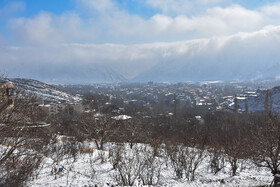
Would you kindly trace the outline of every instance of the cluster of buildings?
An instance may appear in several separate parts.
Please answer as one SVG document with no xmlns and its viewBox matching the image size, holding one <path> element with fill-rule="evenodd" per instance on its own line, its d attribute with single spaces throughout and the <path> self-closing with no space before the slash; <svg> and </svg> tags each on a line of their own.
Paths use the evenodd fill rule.
<svg viewBox="0 0 280 187">
<path fill-rule="evenodd" d="M 141 110 L 141 107 L 150 109 L 155 112 L 162 115 L 169 114 L 180 111 L 191 111 L 197 115 L 209 112 L 223 110 L 229 110 L 230 104 L 236 95 L 238 99 L 245 94 L 243 93 L 248 93 L 246 96 L 247 99 L 248 94 L 256 96 L 257 85 L 249 83 L 225 83 L 217 81 L 212 82 L 205 82 L 195 83 L 191 82 L 171 83 L 152 83 L 154 82 L 145 83 L 101 84 L 88 86 L 70 87 L 75 93 L 79 91 L 95 93 L 101 93 L 107 96 L 107 98 L 119 98 L 122 100 L 122 104 L 118 103 L 116 105 L 126 109 L 123 113 L 131 112 L 131 108 L 126 108 L 126 106 L 138 106 L 137 110 Z M 144 111 L 138 111 L 139 115 L 145 116 L 150 114 Z M 114 99 L 107 99 L 109 103 L 114 103 Z M 200 122 L 203 121 L 197 118 Z"/>
<path fill-rule="evenodd" d="M 143 108 L 147 108 L 157 112 L 159 114 L 167 114 L 176 113 L 176 111 L 184 111 L 188 110 L 197 111 L 211 111 L 227 109 L 234 95 L 242 96 L 241 93 L 255 94 L 255 88 L 251 88 L 247 86 L 241 86 L 237 84 L 211 83 L 204 83 L 200 85 L 189 82 L 173 84 L 167 83 L 156 83 L 150 82 L 147 84 L 143 83 L 127 84 L 115 84 L 117 85 L 102 84 L 87 86 L 69 87 L 70 90 L 74 92 L 74 94 L 80 94 L 88 92 L 95 93 L 102 93 L 100 97 L 94 98 L 97 100 L 95 104 L 109 108 L 111 106 L 112 111 L 119 110 L 121 115 L 128 112 L 132 113 L 136 112 L 128 106 L 137 106 L 137 110 Z M 48 118 L 52 118 L 61 113 L 70 114 L 68 115 L 80 114 L 87 110 L 80 102 L 60 101 L 43 101 L 38 103 L 39 108 Z M 0 82 L 0 109 L 5 107 L 6 108 L 13 107 L 14 101 L 14 85 L 10 82 Z M 148 111 L 145 113 L 138 111 L 139 115 L 148 116 Z M 198 115 L 195 119 L 203 123 L 203 119 Z M 114 104 L 116 107 L 112 107 Z"/>
<path fill-rule="evenodd" d="M 82 104 L 80 103 L 69 103 L 65 102 L 63 103 L 59 102 L 55 103 L 56 102 L 51 102 L 47 104 L 40 104 L 39 107 L 48 117 L 52 118 L 59 114 L 63 112 L 66 114 L 72 115 L 76 113 L 81 114 L 84 110 L 84 108 Z"/>
</svg>

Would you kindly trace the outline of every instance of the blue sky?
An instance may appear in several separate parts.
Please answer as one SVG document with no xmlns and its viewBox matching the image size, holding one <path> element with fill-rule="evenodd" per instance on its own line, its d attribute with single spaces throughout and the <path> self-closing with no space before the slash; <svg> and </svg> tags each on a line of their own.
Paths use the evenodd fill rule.
<svg viewBox="0 0 280 187">
<path fill-rule="evenodd" d="M 216 49 L 211 55 L 221 59 L 219 52 L 223 51 L 228 56 L 223 56 L 224 59 L 232 59 L 237 49 L 247 45 L 257 46 L 247 50 L 249 54 L 260 53 L 258 46 L 266 46 L 270 52 L 269 46 L 276 46 L 280 40 L 279 34 L 280 26 L 280 0 L 260 0 L 256 1 L 250 0 L 0 0 L 0 64 L 3 69 L 15 76 L 14 69 L 20 75 L 27 69 L 36 65 L 39 69 L 43 66 L 45 71 L 49 65 L 68 65 L 80 63 L 86 64 L 97 63 L 112 67 L 117 71 L 127 77 L 133 77 L 162 63 L 171 64 L 176 61 L 184 61 L 186 57 L 191 59 L 208 54 L 212 49 Z M 278 57 L 275 51 L 273 63 L 278 63 Z M 213 59 L 213 63 L 218 60 Z"/>
<path fill-rule="evenodd" d="M 74 9 L 74 5 L 73 1 L 69 0 L 28 0 L 24 1 L 12 0 L 4 0 L 0 1 L 0 7 L 6 7 L 12 4 L 17 3 L 21 3 L 25 6 L 23 11 L 21 11 L 16 15 L 24 16 L 28 17 L 33 16 L 37 14 L 41 11 L 49 11 L 58 14 L 62 13 L 65 11 L 72 10 Z"/>
<path fill-rule="evenodd" d="M 76 10 L 77 6 L 77 2 L 74 0 L 24 0 L 26 1 L 20 0 L 0 0 L 0 7 L 2 8 L 10 4 L 17 3 L 23 3 L 25 7 L 24 10 L 16 13 L 15 16 L 19 16 L 30 17 L 36 15 L 42 11 L 46 11 L 51 12 L 55 14 L 60 14 L 67 11 L 71 11 Z M 150 7 L 145 4 L 143 0 L 116 0 L 115 2 L 123 9 L 124 9 L 131 13 L 140 15 L 143 17 L 149 17 L 156 13 L 160 13 L 160 10 L 154 7 Z M 222 5 L 235 4 L 239 4 L 245 7 L 250 8 L 255 8 L 278 1 L 276 0 L 256 0 L 258 1 L 250 0 L 236 0 L 234 1 L 228 1 L 225 3 L 219 3 Z"/>
<path fill-rule="evenodd" d="M 226 22 L 232 19 L 239 19 L 238 15 L 234 18 L 234 14 L 238 14 L 238 10 L 233 10 L 232 6 L 238 6 L 240 11 L 244 11 L 244 19 L 246 19 L 246 14 L 251 12 L 261 13 L 262 7 L 275 6 L 279 7 L 278 1 L 274 0 L 260 0 L 256 1 L 248 0 L 197 0 L 195 1 L 187 0 L 98 0 L 6 0 L 0 0 L 0 36 L 4 37 L 7 42 L 16 45 L 21 45 L 30 42 L 22 40 L 18 33 L 22 31 L 23 27 L 27 26 L 27 22 L 31 22 L 43 15 L 47 16 L 51 16 L 51 26 L 55 30 L 56 24 L 62 25 L 73 21 L 70 19 L 76 19 L 77 25 L 72 27 L 81 27 L 80 32 L 82 37 L 72 37 L 75 39 L 69 39 L 70 35 L 66 42 L 85 43 L 119 43 L 128 44 L 158 42 L 167 42 L 194 39 L 202 38 L 221 35 L 229 35 L 238 32 L 246 32 L 260 29 L 265 26 L 273 24 L 268 20 L 258 25 L 251 26 L 250 20 L 248 18 L 249 26 L 245 28 L 240 24 L 235 26 L 236 28 L 225 32 L 212 30 L 215 25 L 209 26 L 210 34 L 206 34 L 200 29 L 197 30 L 197 26 L 193 26 L 189 29 L 183 28 L 181 32 L 172 31 L 172 23 L 169 27 L 163 24 L 173 21 L 176 26 L 176 20 L 182 19 L 182 24 L 192 21 L 200 24 L 204 24 L 200 19 L 211 19 L 208 21 Z M 229 12 L 231 18 L 222 20 L 215 19 L 219 13 L 224 15 Z M 156 27 L 152 32 L 150 36 L 148 27 L 152 27 L 152 24 L 158 25 L 159 32 Z M 64 16 L 68 17 L 58 23 L 54 23 Z M 26 22 L 20 25 L 18 23 L 20 19 Z M 117 28 L 117 24 L 126 29 Z M 125 32 L 132 28 L 134 32 Z M 247 22 L 241 18 L 240 22 Z M 95 33 L 88 37 L 90 32 Z M 124 23 L 119 23 L 122 18 Z M 100 25 L 95 28 L 94 24 Z M 66 40 L 63 39 L 58 42 L 64 41 Z M 144 32 L 146 36 L 142 36 Z"/>
</svg>

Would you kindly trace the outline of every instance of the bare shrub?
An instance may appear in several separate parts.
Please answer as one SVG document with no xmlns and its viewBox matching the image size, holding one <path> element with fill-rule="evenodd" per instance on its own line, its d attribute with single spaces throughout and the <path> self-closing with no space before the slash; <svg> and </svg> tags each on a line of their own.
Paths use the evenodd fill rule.
<svg viewBox="0 0 280 187">
<path fill-rule="evenodd" d="M 98 159 L 102 162 L 100 163 L 105 163 L 107 160 L 105 152 L 101 150 L 98 151 L 98 155 L 97 159 Z"/>
<path fill-rule="evenodd" d="M 141 180 L 143 185 L 157 185 L 159 182 L 160 181 L 161 169 L 162 162 L 156 157 L 156 153 L 154 152 L 158 151 L 152 147 L 148 146 L 145 146 L 140 149 L 141 152 L 143 157 L 144 165 L 143 169 L 140 174 L 140 176 L 139 176 Z"/>
<path fill-rule="evenodd" d="M 184 170 L 185 168 L 185 174 L 187 179 L 192 181 L 195 180 L 195 173 L 198 168 L 202 162 L 205 157 L 204 150 L 193 148 L 186 148 L 185 155 L 186 153 L 186 160 Z"/>
<path fill-rule="evenodd" d="M 210 163 L 211 173 L 212 171 L 215 175 L 216 174 L 220 171 L 225 167 L 225 157 L 223 152 L 222 149 L 214 148 L 210 150 Z"/>
<path fill-rule="evenodd" d="M 112 164 L 113 168 L 113 169 L 117 169 L 117 167 L 119 164 L 121 160 L 123 155 L 122 156 L 123 152 L 123 151 L 121 150 L 125 148 L 120 145 L 116 145 L 118 146 L 111 147 L 109 150 L 110 163 Z"/>
<path fill-rule="evenodd" d="M 231 175 L 234 176 L 236 175 L 237 171 L 240 166 L 240 161 L 243 157 L 244 159 L 244 150 L 245 152 L 244 146 L 244 142 L 242 141 L 237 137 L 231 137 L 231 140 L 230 138 L 225 146 L 225 152 L 227 155 L 227 160 L 229 163 L 231 167 Z"/>
<path fill-rule="evenodd" d="M 32 177 L 34 172 L 39 166 L 41 162 L 41 157 L 38 156 L 33 154 L 28 155 L 20 156 L 16 154 L 13 154 L 5 163 L 4 167 L 1 167 L 0 172 L 0 186 L 23 186 L 26 181 L 31 177 Z"/>
<path fill-rule="evenodd" d="M 121 145 L 118 145 L 113 147 L 110 151 L 110 161 L 112 165 L 116 172 L 114 178 L 115 176 L 116 181 L 125 186 L 127 185 L 130 186 L 135 185 L 136 180 L 140 182 L 137 184 L 148 185 L 157 185 L 160 179 L 161 169 L 161 163 L 159 159 L 155 155 L 154 150 L 151 146 L 145 145 L 139 145 L 135 146 L 134 145 L 132 149 L 128 149 Z"/>
<path fill-rule="evenodd" d="M 143 169 L 144 165 L 143 161 L 142 161 L 139 153 L 138 150 L 133 149 L 133 151 L 129 151 L 121 150 L 119 159 L 117 163 L 114 167 L 116 168 L 116 173 L 115 178 L 117 181 L 122 183 L 122 185 L 127 186 L 133 186 L 135 182 L 139 177 L 140 173 Z"/>
<path fill-rule="evenodd" d="M 189 180 L 195 180 L 196 171 L 199 166 L 202 162 L 205 157 L 204 150 L 196 149 L 198 148 L 193 148 L 185 147 L 181 145 L 177 145 L 175 146 L 171 146 L 167 152 L 169 158 L 171 162 L 171 165 L 175 171 L 176 177 L 181 178 L 183 178 L 183 174 L 185 174 L 185 177 Z"/>
<path fill-rule="evenodd" d="M 185 151 L 183 147 L 179 145 L 175 146 L 167 146 L 166 149 L 167 155 L 170 160 L 172 168 L 173 168 L 175 173 L 176 177 L 181 178 L 183 178 L 183 173 L 185 166 L 185 162 L 186 158 Z"/>
</svg>

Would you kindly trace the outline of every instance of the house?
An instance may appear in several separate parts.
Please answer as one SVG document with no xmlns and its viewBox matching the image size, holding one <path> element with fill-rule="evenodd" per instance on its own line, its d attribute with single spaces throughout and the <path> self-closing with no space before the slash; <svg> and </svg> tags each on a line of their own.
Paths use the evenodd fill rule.
<svg viewBox="0 0 280 187">
<path fill-rule="evenodd" d="M 52 103 L 45 105 L 39 105 L 40 109 L 45 112 L 48 116 L 53 117 L 58 114 L 61 113 L 64 108 L 64 105 L 63 105 L 59 103 L 53 103 L 52 101 Z"/>
<path fill-rule="evenodd" d="M 40 109 L 45 112 L 48 116 L 52 118 L 53 117 L 63 112 L 66 114 L 73 115 L 75 113 L 81 114 L 84 110 L 84 107 L 79 103 L 56 103 L 52 102 L 52 103 L 45 105 L 39 105 Z"/>
</svg>

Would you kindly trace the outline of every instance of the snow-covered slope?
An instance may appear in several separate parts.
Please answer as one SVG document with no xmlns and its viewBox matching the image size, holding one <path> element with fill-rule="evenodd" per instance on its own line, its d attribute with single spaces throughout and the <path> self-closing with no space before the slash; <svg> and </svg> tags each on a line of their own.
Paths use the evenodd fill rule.
<svg viewBox="0 0 280 187">
<path fill-rule="evenodd" d="M 76 160 L 70 157 L 66 156 L 58 163 L 52 158 L 45 158 L 41 165 L 41 169 L 38 173 L 38 177 L 32 179 L 28 181 L 27 186 L 35 187 L 40 186 L 52 186 L 56 187 L 61 186 L 78 186 L 76 187 L 85 186 L 124 186 L 117 179 L 117 171 L 113 169 L 111 159 L 109 152 L 115 145 L 111 143 L 105 145 L 104 151 L 97 150 L 92 141 L 91 142 L 83 143 L 82 147 L 87 146 L 93 152 L 85 153 L 78 153 Z M 232 177 L 229 164 L 226 164 L 226 167 L 216 174 L 211 173 L 209 166 L 210 160 L 209 153 L 205 152 L 205 157 L 199 166 L 196 173 L 196 177 L 194 181 L 190 181 L 186 178 L 179 179 L 175 177 L 175 173 L 169 160 L 166 160 L 165 156 L 158 157 L 159 162 L 160 164 L 155 166 L 156 168 L 160 168 L 160 172 L 158 184 L 152 186 L 181 187 L 238 187 L 265 186 L 270 184 L 273 178 L 269 170 L 262 168 L 256 168 L 250 160 L 239 160 L 243 167 L 238 169 L 237 176 Z M 140 180 L 136 180 L 132 186 L 142 186 L 147 187 L 152 185 L 142 185 Z M 62 172 L 55 174 L 52 172 L 53 168 L 63 168 Z M 131 153 L 130 146 L 126 145 L 123 150 L 127 153 Z M 131 167 L 125 171 L 127 172 L 132 171 L 138 167 Z M 137 144 L 138 150 L 142 145 L 143 144 Z M 136 154 L 132 153 L 132 155 L 128 154 L 127 156 L 135 156 Z M 151 174 L 156 171 L 149 170 Z"/>
<path fill-rule="evenodd" d="M 259 90 L 254 94 L 249 95 L 245 97 L 239 97 L 238 100 L 238 108 L 244 111 L 245 109 L 245 100 L 247 97 L 248 109 L 248 110 L 252 112 L 257 111 L 264 111 L 265 109 L 265 104 L 267 96 L 268 94 L 268 100 L 267 102 L 269 106 L 272 102 L 272 109 L 275 111 L 280 111 L 280 87 L 274 87 L 274 88 L 267 90 Z M 231 105 L 230 103 L 230 108 L 234 109 L 234 103 L 233 99 Z"/>
<path fill-rule="evenodd" d="M 70 66 L 60 65 L 62 64 L 58 64 L 54 66 L 44 65 L 36 67 L 32 67 L 28 69 L 18 67 L 13 69 L 9 75 L 12 76 L 20 75 L 20 77 L 25 78 L 30 78 L 42 81 L 47 83 L 54 84 L 82 84 L 103 83 L 124 82 L 128 80 L 112 68 L 101 64 L 74 64 Z"/>
<path fill-rule="evenodd" d="M 280 48 L 280 32 L 279 28 L 272 28 L 263 30 L 250 34 L 241 33 L 227 37 L 220 38 L 216 37 L 209 39 L 201 39 L 183 42 L 179 42 L 175 45 L 166 47 L 160 59 L 158 56 L 158 63 L 147 71 L 143 72 L 135 77 L 133 80 L 147 82 L 147 81 L 168 82 L 193 81 L 211 81 L 220 80 L 224 81 L 239 80 L 251 80 L 263 78 L 273 78 L 279 76 L 280 69 L 280 65 L 279 61 L 280 57 L 280 53 L 276 50 Z"/>
<path fill-rule="evenodd" d="M 27 92 L 28 93 L 34 94 L 38 97 L 43 99 L 46 101 L 59 101 L 61 102 L 65 101 L 70 102 L 77 102 L 81 101 L 81 98 L 77 96 L 72 95 L 63 91 L 59 90 L 56 88 L 52 86 L 36 80 L 30 79 L 15 78 L 11 78 L 7 80 L 13 83 L 16 90 L 22 90 Z"/>
</svg>

